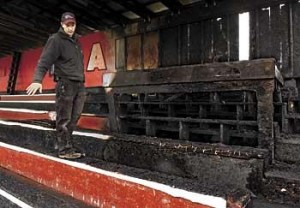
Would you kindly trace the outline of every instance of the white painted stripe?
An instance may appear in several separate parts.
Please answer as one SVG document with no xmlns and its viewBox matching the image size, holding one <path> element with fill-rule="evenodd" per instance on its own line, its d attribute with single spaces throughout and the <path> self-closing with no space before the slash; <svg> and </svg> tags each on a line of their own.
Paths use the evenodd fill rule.
<svg viewBox="0 0 300 208">
<path fill-rule="evenodd" d="M 0 120 L 0 124 L 12 126 L 20 126 L 26 128 L 36 129 L 46 131 L 55 131 L 55 129 L 51 128 L 44 127 L 36 125 L 22 123 L 18 122 L 6 121 Z M 107 140 L 111 138 L 111 136 L 110 135 L 106 135 L 98 133 L 91 133 L 85 132 L 75 131 L 74 130 L 73 135 L 77 135 L 82 136 L 91 137 L 103 140 Z"/>
<path fill-rule="evenodd" d="M 20 207 L 25 208 L 33 208 L 33 207 L 29 205 L 18 199 L 12 195 L 8 193 L 1 189 L 0 190 L 0 195 L 6 198 L 7 199 Z"/>
<path fill-rule="evenodd" d="M 148 181 L 141 179 L 128 176 L 113 172 L 108 171 L 93 167 L 89 165 L 77 162 L 65 160 L 51 156 L 39 153 L 34 151 L 8 144 L 0 142 L 0 146 L 6 148 L 16 151 L 25 153 L 46 159 L 57 162 L 77 168 L 88 171 L 119 179 L 124 181 L 128 181 L 133 183 L 142 185 L 150 188 L 156 190 L 166 193 L 174 197 L 179 197 L 193 202 L 198 203 L 216 208 L 226 208 L 226 200 L 220 197 L 211 196 L 192 192 L 172 187 L 162 184 L 156 182 Z"/>
<path fill-rule="evenodd" d="M 30 109 L 14 108 L 0 108 L 0 111 L 5 111 L 18 112 L 31 113 L 38 114 L 42 114 L 52 112 L 56 112 L 54 111 L 35 110 Z M 83 116 L 94 117 L 102 117 L 96 114 L 84 113 L 80 114 Z"/>
<path fill-rule="evenodd" d="M 111 138 L 113 136 L 107 135 L 96 133 L 92 133 L 84 132 L 74 131 L 73 134 L 74 135 L 84 136 L 96 138 L 104 140 L 107 140 Z"/>
<path fill-rule="evenodd" d="M 14 108 L 0 108 L 0 111 L 4 111 L 19 112 L 29 113 L 38 114 L 42 114 L 49 113 L 49 111 L 35 110 L 28 109 Z"/>
<path fill-rule="evenodd" d="M 30 95 L 30 96 L 26 94 L 20 95 L 1 95 L 1 97 L 23 97 L 21 96 L 28 97 L 39 97 L 48 96 L 52 96 L 56 94 L 54 93 L 51 93 L 47 94 L 42 94 Z"/>
<path fill-rule="evenodd" d="M 56 102 L 54 101 L 50 101 L 52 100 L 46 101 L 37 101 L 39 100 L 35 101 L 36 100 L 25 101 L 19 100 L 21 101 L 1 101 L 0 99 L 0 103 L 50 103 L 51 104 Z"/>
<path fill-rule="evenodd" d="M 96 114 L 84 113 L 80 114 L 83 116 L 96 117 L 103 117 Z"/>
<path fill-rule="evenodd" d="M 30 124 L 21 123 L 17 122 L 13 122 L 0 120 L 0 124 L 11 126 L 19 126 L 27 128 L 42 130 L 47 131 L 55 131 L 55 129 L 49 128 L 44 127 Z"/>
</svg>

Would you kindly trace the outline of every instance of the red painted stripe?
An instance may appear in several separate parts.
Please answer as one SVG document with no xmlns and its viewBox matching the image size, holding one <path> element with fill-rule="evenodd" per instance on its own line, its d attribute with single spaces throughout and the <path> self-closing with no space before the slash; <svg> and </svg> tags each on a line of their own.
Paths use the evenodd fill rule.
<svg viewBox="0 0 300 208">
<path fill-rule="evenodd" d="M 10 111 L 0 110 L 0 119 L 9 120 L 21 121 L 28 120 L 42 120 L 49 119 L 49 117 L 48 113 L 36 113 L 24 112 L 20 112 Z"/>
<path fill-rule="evenodd" d="M 28 153 L 21 152 L 0 146 L 0 165 L 5 168 L 18 173 L 33 180 L 55 189 L 66 194 L 70 195 L 91 205 L 98 207 L 109 208 L 115 207 L 117 208 L 140 207 L 159 208 L 157 207 L 168 208 L 210 208 L 208 206 L 192 202 L 186 199 L 175 197 L 165 193 L 142 185 L 93 172 L 75 167 L 53 160 L 41 157 Z"/>
<path fill-rule="evenodd" d="M 108 119 L 103 117 L 93 116 L 89 116 L 81 115 L 81 116 L 78 122 L 78 127 L 79 127 L 83 129 L 98 130 L 107 130 L 107 127 Z"/>
<path fill-rule="evenodd" d="M 25 95 L 0 95 L 1 101 L 21 101 L 19 102 L 26 101 L 54 101 L 55 99 L 55 95 L 50 95 L 44 94 L 46 95 L 35 95 L 31 96 Z"/>
<path fill-rule="evenodd" d="M 0 110 L 0 119 L 7 120 L 16 121 L 37 120 L 49 120 L 50 118 L 48 113 L 41 112 L 41 113 L 21 112 L 12 111 Z M 91 116 L 81 115 L 81 116 L 78 122 L 78 127 L 83 129 L 96 130 L 107 130 L 107 125 L 108 119 L 103 117 L 95 116 Z"/>
</svg>

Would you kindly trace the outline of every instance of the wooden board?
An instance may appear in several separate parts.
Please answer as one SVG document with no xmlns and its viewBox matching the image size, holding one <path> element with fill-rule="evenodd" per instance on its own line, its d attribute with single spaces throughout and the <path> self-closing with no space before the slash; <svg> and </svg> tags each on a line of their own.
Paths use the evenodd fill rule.
<svg viewBox="0 0 300 208">
<path fill-rule="evenodd" d="M 110 80 L 107 83 L 106 87 L 134 86 L 139 85 L 169 84 L 174 83 L 190 83 L 203 82 L 239 80 L 264 79 L 272 79 L 276 77 L 275 70 L 275 64 L 274 59 L 260 59 L 258 60 L 247 61 L 224 63 L 217 63 L 209 64 L 180 66 L 163 68 L 154 70 L 150 72 L 134 71 L 129 72 L 125 72 L 109 73 L 105 74 L 105 79 Z"/>
<path fill-rule="evenodd" d="M 174 28 L 170 28 L 161 30 L 160 35 L 160 54 L 161 66 L 173 66 L 178 64 L 178 27 L 172 27 Z"/>
</svg>

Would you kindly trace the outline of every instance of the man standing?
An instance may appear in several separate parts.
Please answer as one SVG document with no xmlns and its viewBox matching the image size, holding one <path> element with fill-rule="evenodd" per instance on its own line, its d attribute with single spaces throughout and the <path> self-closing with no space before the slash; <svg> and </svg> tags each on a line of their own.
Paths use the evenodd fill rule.
<svg viewBox="0 0 300 208">
<path fill-rule="evenodd" d="M 38 62 L 32 83 L 27 88 L 27 95 L 34 95 L 37 91 L 42 92 L 42 81 L 46 73 L 51 67 L 53 65 L 55 66 L 54 75 L 56 81 L 57 81 L 55 89 L 56 93 L 56 127 L 58 156 L 61 158 L 73 159 L 82 157 L 84 154 L 73 146 L 72 135 L 73 131 L 76 126 L 83 109 L 84 104 L 86 97 L 86 93 L 84 85 L 85 78 L 84 77 L 84 71 L 83 56 L 81 48 L 78 42 L 78 36 L 75 32 L 76 26 L 76 19 L 74 14 L 70 12 L 66 12 L 62 14 L 61 21 L 61 26 L 58 32 L 50 36 L 44 48 L 41 56 Z"/>
</svg>

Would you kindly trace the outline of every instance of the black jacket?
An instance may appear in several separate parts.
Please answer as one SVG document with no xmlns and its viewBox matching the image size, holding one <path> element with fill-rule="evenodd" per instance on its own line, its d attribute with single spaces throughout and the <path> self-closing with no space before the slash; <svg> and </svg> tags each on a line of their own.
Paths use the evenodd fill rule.
<svg viewBox="0 0 300 208">
<path fill-rule="evenodd" d="M 61 27 L 58 32 L 50 36 L 44 48 L 41 56 L 38 62 L 36 70 L 34 75 L 33 82 L 41 83 L 46 73 L 51 67 L 54 63 L 55 67 L 55 73 L 54 71 L 55 76 L 60 78 L 84 82 L 84 71 L 83 56 L 81 48 L 78 42 L 78 35 L 74 34 L 72 38 L 67 35 Z"/>
</svg>

